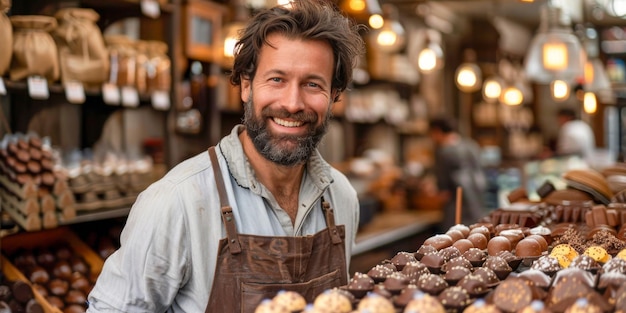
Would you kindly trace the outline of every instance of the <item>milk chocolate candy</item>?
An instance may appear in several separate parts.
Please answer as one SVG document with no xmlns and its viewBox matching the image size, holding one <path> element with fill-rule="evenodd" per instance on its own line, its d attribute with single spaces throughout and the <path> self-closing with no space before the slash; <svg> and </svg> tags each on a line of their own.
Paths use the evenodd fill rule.
<svg viewBox="0 0 626 313">
<path fill-rule="evenodd" d="M 521 200 L 527 200 L 528 198 L 526 189 L 523 187 L 519 187 L 508 194 L 507 198 L 509 201 L 509 203 L 513 203 L 517 202 Z"/>
<path fill-rule="evenodd" d="M 501 282 L 494 291 L 493 298 L 493 302 L 500 310 L 508 312 L 516 312 L 529 305 L 533 299 L 533 294 L 531 288 L 526 280 L 512 277 Z"/>
<path fill-rule="evenodd" d="M 28 142 L 31 147 L 40 149 L 42 146 L 42 142 L 40 137 L 34 135 L 28 137 Z"/>
<path fill-rule="evenodd" d="M 31 160 L 33 160 L 40 161 L 42 157 L 42 154 L 40 149 L 34 147 L 30 147 L 28 150 Z"/>
<path fill-rule="evenodd" d="M 12 296 L 11 288 L 9 286 L 5 285 L 0 285 L 0 301 L 2 301 L 7 302 Z"/>
<path fill-rule="evenodd" d="M 25 308 L 25 312 L 28 313 L 44 313 L 44 310 L 41 304 L 38 303 L 35 299 L 31 299 L 26 305 Z"/>
</svg>

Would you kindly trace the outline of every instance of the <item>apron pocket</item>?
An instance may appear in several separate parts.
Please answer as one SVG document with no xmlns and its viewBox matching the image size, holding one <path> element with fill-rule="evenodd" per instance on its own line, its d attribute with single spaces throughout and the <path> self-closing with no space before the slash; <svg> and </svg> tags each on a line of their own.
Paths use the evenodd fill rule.
<svg viewBox="0 0 626 313">
<path fill-rule="evenodd" d="M 307 300 L 307 303 L 312 303 L 315 297 L 327 289 L 340 286 L 346 283 L 342 281 L 339 269 L 313 279 L 307 282 L 295 283 L 281 283 L 271 284 L 248 282 L 241 282 L 241 303 L 242 313 L 254 312 L 259 303 L 264 299 L 270 299 L 274 296 L 281 290 L 286 290 L 298 292 Z"/>
</svg>

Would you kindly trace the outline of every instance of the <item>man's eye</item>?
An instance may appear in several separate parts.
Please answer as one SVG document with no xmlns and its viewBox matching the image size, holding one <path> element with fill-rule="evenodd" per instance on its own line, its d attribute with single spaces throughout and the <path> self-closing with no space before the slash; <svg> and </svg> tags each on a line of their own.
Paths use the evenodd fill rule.
<svg viewBox="0 0 626 313">
<path fill-rule="evenodd" d="M 311 82 L 307 83 L 308 88 L 309 87 L 313 87 L 315 88 L 319 87 L 319 85 L 315 83 Z"/>
<path fill-rule="evenodd" d="M 274 78 L 269 79 L 274 82 L 280 82 L 283 80 L 280 78 L 274 77 L 276 78 Z"/>
</svg>

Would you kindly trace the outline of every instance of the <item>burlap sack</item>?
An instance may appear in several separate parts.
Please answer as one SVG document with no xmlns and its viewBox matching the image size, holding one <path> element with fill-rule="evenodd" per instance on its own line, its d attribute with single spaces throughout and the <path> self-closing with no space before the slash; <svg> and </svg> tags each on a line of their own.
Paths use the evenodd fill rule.
<svg viewBox="0 0 626 313">
<path fill-rule="evenodd" d="M 59 25 L 53 32 L 56 39 L 59 50 L 61 67 L 61 77 L 63 82 L 74 81 L 79 81 L 86 85 L 99 86 L 106 80 L 109 64 L 109 57 L 102 34 L 96 23 L 99 18 L 98 13 L 91 9 L 77 8 L 66 8 L 58 11 L 55 15 L 58 21 Z"/>
<path fill-rule="evenodd" d="M 123 35 L 106 35 L 104 38 L 110 57 L 110 67 L 108 79 L 108 82 L 121 87 L 126 86 L 135 86 L 136 64 L 136 55 L 137 53 L 134 41 L 128 37 Z"/>
<path fill-rule="evenodd" d="M 11 4 L 11 0 L 0 0 L 0 47 L 12 47 L 13 41 L 13 32 L 11 23 L 9 19 L 5 13 L 10 8 Z M 4 49 L 0 49 L 0 76 L 3 76 L 10 66 L 12 51 L 12 49 L 2 48 Z"/>
<path fill-rule="evenodd" d="M 10 79 L 15 81 L 20 80 L 33 75 L 38 75 L 46 78 L 50 81 L 56 81 L 59 77 L 59 67 L 57 47 L 53 38 L 49 32 L 53 30 L 57 25 L 56 19 L 50 16 L 28 15 L 18 15 L 10 17 L 11 22 L 14 29 L 13 46 L 13 53 L 10 71 Z"/>
<path fill-rule="evenodd" d="M 159 41 L 152 40 L 150 41 L 139 41 L 136 47 L 138 52 L 137 57 L 137 89 L 141 92 L 169 91 L 171 82 L 171 62 L 166 53 L 168 48 L 166 43 Z"/>
</svg>

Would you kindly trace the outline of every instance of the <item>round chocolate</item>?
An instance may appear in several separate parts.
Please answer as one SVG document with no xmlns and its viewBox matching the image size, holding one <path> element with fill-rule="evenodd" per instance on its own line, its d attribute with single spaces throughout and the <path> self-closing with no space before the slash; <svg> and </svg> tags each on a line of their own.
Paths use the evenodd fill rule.
<svg viewBox="0 0 626 313">
<path fill-rule="evenodd" d="M 517 312 L 529 305 L 533 300 L 533 294 L 531 288 L 525 280 L 517 278 L 508 278 L 499 284 L 494 291 L 493 296 L 493 302 L 500 310 L 508 312 Z"/>
<path fill-rule="evenodd" d="M 466 238 L 470 241 L 471 241 L 475 248 L 482 249 L 487 249 L 488 239 L 484 234 L 480 233 L 472 233 Z"/>
<path fill-rule="evenodd" d="M 418 312 L 441 313 L 445 313 L 445 310 L 441 303 L 434 297 L 426 293 L 418 293 L 413 296 L 413 298 L 406 306 L 404 312 Z"/>
<path fill-rule="evenodd" d="M 0 301 L 8 302 L 11 299 L 12 295 L 11 289 L 9 286 L 5 285 L 0 285 Z"/>
<path fill-rule="evenodd" d="M 387 277 L 389 275 L 394 272 L 394 270 L 388 267 L 381 264 L 378 264 L 369 270 L 367 274 L 370 277 L 376 282 L 383 282 Z"/>
<path fill-rule="evenodd" d="M 449 230 L 456 230 L 460 231 L 463 235 L 463 238 L 465 238 L 469 235 L 470 231 L 470 227 L 467 226 L 462 224 L 457 224 L 450 227 Z"/>
<path fill-rule="evenodd" d="M 393 294 L 399 294 L 401 290 L 405 288 L 409 283 L 409 278 L 404 274 L 400 272 L 393 272 L 392 274 L 388 275 L 384 282 L 383 283 L 384 287 L 388 290 Z"/>
<path fill-rule="evenodd" d="M 70 279 L 70 278 L 72 274 L 72 269 L 68 261 L 64 260 L 60 260 L 55 264 L 53 268 L 52 273 L 55 277 L 66 280 Z"/>
<path fill-rule="evenodd" d="M 68 246 L 62 245 L 63 246 L 58 246 L 55 250 L 55 254 L 58 260 L 68 260 L 74 255 L 72 251 Z"/>
<path fill-rule="evenodd" d="M 275 303 L 281 305 L 286 308 L 290 312 L 300 312 L 304 310 L 306 306 L 306 299 L 299 293 L 294 291 L 280 290 L 272 300 Z"/>
<path fill-rule="evenodd" d="M 459 230 L 448 230 L 445 234 L 451 237 L 453 241 L 454 242 L 455 242 L 461 239 L 464 239 L 465 237 L 461 231 Z"/>
<path fill-rule="evenodd" d="M 63 313 L 84 313 L 86 309 L 84 305 L 72 304 L 70 304 L 63 309 Z"/>
<path fill-rule="evenodd" d="M 465 267 L 459 266 L 454 266 L 456 267 L 452 267 L 445 273 L 444 278 L 450 285 L 454 285 L 464 277 L 471 274 L 471 271 Z"/>
<path fill-rule="evenodd" d="M 446 309 L 455 310 L 460 310 L 464 308 L 469 305 L 471 300 L 469 295 L 466 290 L 457 286 L 447 288 L 440 293 L 438 297 L 439 300 Z"/>
<path fill-rule="evenodd" d="M 540 257 L 532 263 L 531 268 L 532 269 L 541 271 L 548 274 L 553 274 L 559 270 L 561 269 L 561 267 L 558 260 L 554 257 L 547 255 L 545 255 Z"/>
<path fill-rule="evenodd" d="M 592 257 L 584 254 L 581 254 L 574 258 L 570 264 L 569 268 L 578 268 L 584 270 L 596 270 L 600 268 L 600 264 L 595 261 Z"/>
<path fill-rule="evenodd" d="M 475 269 L 473 274 L 482 277 L 482 278 L 487 284 L 489 286 L 496 284 L 500 282 L 500 280 L 496 274 L 493 270 L 487 267 L 479 267 Z"/>
<path fill-rule="evenodd" d="M 457 240 L 457 241 L 453 243 L 453 247 L 455 247 L 462 253 L 464 253 L 475 246 L 473 244 L 470 240 L 464 238 L 464 239 Z"/>
<path fill-rule="evenodd" d="M 402 270 L 401 272 L 407 276 L 409 280 L 409 284 L 416 284 L 419 278 L 423 275 L 429 274 L 430 273 L 427 267 L 422 263 L 418 261 L 414 261 L 416 262 L 411 262 L 406 264 Z"/>
<path fill-rule="evenodd" d="M 533 239 L 537 241 L 540 244 L 542 251 L 547 251 L 548 249 L 548 243 L 546 239 L 542 236 L 538 235 L 535 235 L 531 234 L 531 235 L 524 237 L 527 239 Z"/>
<path fill-rule="evenodd" d="M 468 236 L 468 237 L 476 233 L 483 234 L 488 241 L 491 237 L 491 232 L 488 227 L 484 226 L 485 225 L 481 225 L 473 228 L 471 228 L 470 233 Z"/>
<path fill-rule="evenodd" d="M 452 238 L 448 235 L 444 234 L 438 234 L 428 238 L 424 241 L 423 245 L 429 245 L 433 246 L 436 250 L 440 250 L 444 248 L 452 246 L 453 242 Z"/>
<path fill-rule="evenodd" d="M 50 296 L 45 297 L 47 302 L 53 307 L 55 307 L 59 309 L 63 309 L 65 307 L 65 303 L 63 301 L 60 297 L 56 296 L 48 295 Z"/>
<path fill-rule="evenodd" d="M 32 290 L 30 286 L 25 282 L 21 280 L 16 280 L 13 284 L 11 288 L 12 294 L 14 299 L 23 304 L 27 303 L 30 299 L 33 299 L 34 295 Z"/>
<path fill-rule="evenodd" d="M 87 278 L 82 274 L 79 272 L 73 272 L 71 277 L 70 278 L 70 287 L 73 289 L 82 290 L 85 294 L 89 292 L 91 288 L 91 284 Z"/>
<path fill-rule="evenodd" d="M 524 237 L 523 231 L 520 229 L 509 229 L 505 230 L 503 230 L 498 234 L 507 238 L 511 243 L 512 249 L 516 249 L 515 248 L 519 241 L 523 239 Z"/>
<path fill-rule="evenodd" d="M 72 270 L 72 271 L 81 273 L 84 275 L 88 275 L 89 273 L 89 268 L 87 264 L 82 258 L 78 256 L 75 256 L 70 259 L 70 263 Z"/>
<path fill-rule="evenodd" d="M 66 304 L 83 304 L 85 303 L 87 299 L 85 294 L 81 291 L 73 289 L 70 289 L 64 298 Z"/>
<path fill-rule="evenodd" d="M 36 259 L 38 264 L 47 269 L 52 269 L 56 261 L 56 258 L 53 253 L 47 250 L 41 250 L 36 255 Z"/>
<path fill-rule="evenodd" d="M 374 290 L 375 283 L 373 279 L 366 274 L 360 273 L 361 272 L 356 272 L 348 284 L 346 289 L 352 293 L 355 297 L 360 298 L 364 296 L 368 291 Z"/>
<path fill-rule="evenodd" d="M 478 266 L 482 265 L 482 261 L 483 263 L 487 256 L 483 251 L 483 250 L 476 248 L 470 248 L 469 250 L 464 253 L 463 254 L 463 258 L 464 257 L 471 262 L 474 266 Z"/>
<path fill-rule="evenodd" d="M 62 296 L 66 294 L 69 288 L 69 283 L 62 279 L 56 278 L 51 280 L 48 284 L 48 288 L 50 292 L 50 294 L 57 296 Z"/>
<path fill-rule="evenodd" d="M 488 291 L 489 287 L 487 283 L 483 277 L 477 274 L 473 273 L 462 278 L 457 282 L 457 286 L 464 288 L 471 296 L 475 296 L 482 295 Z"/>
<path fill-rule="evenodd" d="M 395 297 L 393 301 L 396 306 L 402 308 L 406 307 L 411 301 L 416 296 L 421 293 L 422 293 L 422 291 L 418 289 L 416 285 L 410 284 L 405 288 L 403 289 L 397 297 Z"/>
<path fill-rule="evenodd" d="M 45 269 L 40 266 L 36 266 L 32 267 L 28 276 L 29 280 L 33 283 L 38 284 L 45 284 L 49 281 L 50 277 L 48 273 Z"/>
<path fill-rule="evenodd" d="M 511 251 L 512 245 L 511 247 L 511 243 L 508 238 L 507 238 L 503 236 L 495 236 L 489 240 L 487 247 L 488 255 L 493 256 L 497 255 L 499 252 L 504 251 Z"/>
<path fill-rule="evenodd" d="M 25 306 L 25 312 L 28 313 L 44 313 L 44 311 L 43 306 L 39 303 L 38 303 L 36 299 L 32 299 L 28 301 Z"/>
<path fill-rule="evenodd" d="M 525 238 L 520 240 L 516 246 L 515 251 L 516 256 L 521 257 L 531 257 L 540 256 L 543 250 L 540 244 L 535 239 L 531 238 Z"/>
<path fill-rule="evenodd" d="M 447 272 L 450 269 L 457 266 L 463 267 L 469 269 L 467 270 L 471 270 L 474 268 L 473 267 L 472 263 L 463 256 L 459 256 L 457 257 L 452 259 L 447 262 L 443 265 L 441 269 L 443 272 Z"/>
</svg>

